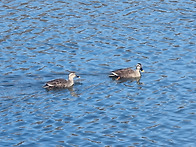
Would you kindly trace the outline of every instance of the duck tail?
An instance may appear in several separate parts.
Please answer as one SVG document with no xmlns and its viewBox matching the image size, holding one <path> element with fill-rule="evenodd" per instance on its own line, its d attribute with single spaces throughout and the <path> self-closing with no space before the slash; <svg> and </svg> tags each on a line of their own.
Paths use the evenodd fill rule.
<svg viewBox="0 0 196 147">
<path fill-rule="evenodd" d="M 46 84 L 42 87 L 44 88 L 48 88 L 51 87 L 47 84 Z"/>
<path fill-rule="evenodd" d="M 110 72 L 112 73 L 108 76 L 111 77 L 119 77 L 117 76 L 119 75 L 114 72 Z"/>
</svg>

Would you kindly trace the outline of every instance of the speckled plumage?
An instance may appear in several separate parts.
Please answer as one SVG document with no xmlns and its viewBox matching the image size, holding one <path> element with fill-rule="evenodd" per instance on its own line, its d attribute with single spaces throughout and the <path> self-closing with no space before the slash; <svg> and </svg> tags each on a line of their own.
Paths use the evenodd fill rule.
<svg viewBox="0 0 196 147">
<path fill-rule="evenodd" d="M 46 84 L 42 87 L 45 88 L 50 88 L 48 89 L 55 88 L 66 88 L 70 87 L 74 85 L 74 81 L 73 78 L 78 77 L 80 76 L 78 76 L 74 73 L 70 73 L 69 76 L 68 80 L 62 79 L 56 79 L 46 82 Z"/>
<path fill-rule="evenodd" d="M 136 70 L 134 70 L 130 68 L 119 69 L 111 72 L 110 76 L 109 74 L 110 77 L 125 78 L 134 78 L 141 77 L 141 75 L 140 71 L 144 72 L 142 71 L 144 71 L 141 64 L 139 62 L 136 66 Z"/>
</svg>

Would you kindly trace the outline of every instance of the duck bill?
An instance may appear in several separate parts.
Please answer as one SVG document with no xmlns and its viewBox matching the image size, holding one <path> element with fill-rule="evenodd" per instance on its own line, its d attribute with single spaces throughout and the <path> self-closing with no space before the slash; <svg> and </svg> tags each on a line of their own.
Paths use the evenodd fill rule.
<svg viewBox="0 0 196 147">
<path fill-rule="evenodd" d="M 76 75 L 77 78 L 80 78 L 80 76 Z"/>
<path fill-rule="evenodd" d="M 140 72 L 144 72 L 143 68 L 139 69 L 142 71 Z"/>
</svg>

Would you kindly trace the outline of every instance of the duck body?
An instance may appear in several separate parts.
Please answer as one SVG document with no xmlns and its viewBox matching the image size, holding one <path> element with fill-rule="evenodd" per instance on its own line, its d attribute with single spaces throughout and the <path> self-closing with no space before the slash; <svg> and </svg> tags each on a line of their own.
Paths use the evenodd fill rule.
<svg viewBox="0 0 196 147">
<path fill-rule="evenodd" d="M 46 82 L 46 84 L 42 87 L 45 88 L 49 89 L 56 88 L 66 88 L 70 87 L 74 85 L 74 80 L 72 80 L 76 77 L 80 77 L 78 76 L 74 73 L 70 73 L 69 75 L 69 79 L 68 80 L 62 79 L 56 79 Z"/>
<path fill-rule="evenodd" d="M 111 72 L 112 73 L 108 76 L 111 77 L 117 77 L 117 79 L 124 78 L 137 78 L 141 77 L 141 75 L 140 71 L 144 72 L 142 71 L 144 71 L 141 64 L 139 62 L 136 66 L 136 70 L 134 70 L 130 68 L 119 69 Z"/>
<path fill-rule="evenodd" d="M 73 86 L 74 82 L 73 81 L 69 81 L 68 79 L 68 81 L 64 79 L 56 79 L 49 81 L 42 87 L 47 88 L 64 88 Z"/>
</svg>

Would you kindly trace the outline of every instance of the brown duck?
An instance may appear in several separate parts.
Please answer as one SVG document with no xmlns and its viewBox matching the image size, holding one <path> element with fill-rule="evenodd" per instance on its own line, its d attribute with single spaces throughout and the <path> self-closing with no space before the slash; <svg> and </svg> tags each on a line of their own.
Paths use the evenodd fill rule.
<svg viewBox="0 0 196 147">
<path fill-rule="evenodd" d="M 121 78 L 136 78 L 141 77 L 141 75 L 140 71 L 144 72 L 143 68 L 142 67 L 141 63 L 138 63 L 136 66 L 136 70 L 134 70 L 130 68 L 119 69 L 111 72 L 112 73 L 108 76 L 110 77 L 114 77 L 118 78 L 115 80 L 119 80 Z"/>
<path fill-rule="evenodd" d="M 62 79 L 56 79 L 46 82 L 46 84 L 42 87 L 45 88 L 50 88 L 48 89 L 55 88 L 66 88 L 70 87 L 74 85 L 74 80 L 72 80 L 76 77 L 80 78 L 78 77 L 80 76 L 78 76 L 73 72 L 71 72 L 68 77 L 68 80 Z"/>
</svg>

